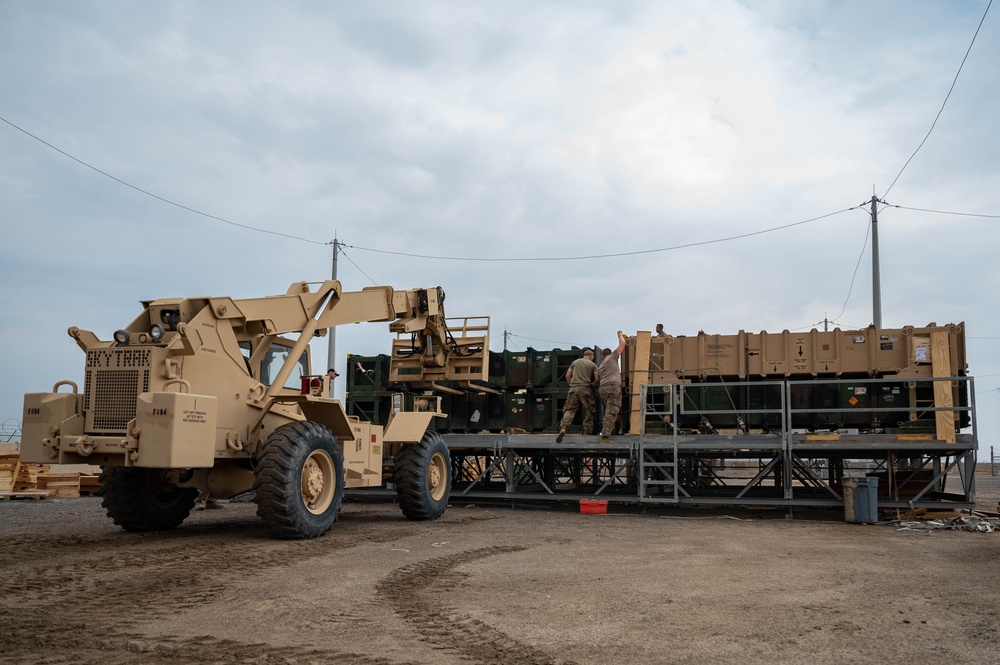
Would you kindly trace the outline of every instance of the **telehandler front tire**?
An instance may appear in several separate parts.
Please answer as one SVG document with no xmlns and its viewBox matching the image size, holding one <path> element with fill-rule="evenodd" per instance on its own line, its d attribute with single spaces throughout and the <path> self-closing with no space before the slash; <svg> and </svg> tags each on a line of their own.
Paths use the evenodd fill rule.
<svg viewBox="0 0 1000 665">
<path fill-rule="evenodd" d="M 343 498 L 344 484 L 343 456 L 335 437 L 326 426 L 311 422 L 304 421 L 286 424 L 276 429 L 264 445 L 255 470 L 255 500 L 257 504 L 257 515 L 261 517 L 271 535 L 281 538 L 315 538 L 323 535 L 331 529 L 338 515 Z"/>
<path fill-rule="evenodd" d="M 103 467 L 100 478 L 102 505 L 109 517 L 126 531 L 141 532 L 167 530 L 177 527 L 189 516 L 199 492 L 192 488 L 181 488 L 165 485 L 164 470 L 128 467 Z"/>
<path fill-rule="evenodd" d="M 440 517 L 446 509 L 450 495 L 451 481 L 451 465 L 450 454 L 444 440 L 437 433 L 427 432 L 418 444 L 406 446 L 399 454 L 394 471 L 394 481 L 401 510 L 409 520 L 431 520 Z"/>
</svg>

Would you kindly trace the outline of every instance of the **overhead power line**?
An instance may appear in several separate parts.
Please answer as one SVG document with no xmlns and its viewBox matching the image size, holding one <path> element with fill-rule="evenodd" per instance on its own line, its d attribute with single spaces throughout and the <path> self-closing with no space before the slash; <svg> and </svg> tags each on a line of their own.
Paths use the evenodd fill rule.
<svg viewBox="0 0 1000 665">
<path fill-rule="evenodd" d="M 952 82 L 951 86 L 927 134 L 910 157 L 904 164 L 902 168 L 883 195 L 887 195 L 892 188 L 896 183 L 908 165 L 919 151 L 932 133 L 950 97 L 974 43 L 989 11 L 992 1 L 990 0 L 966 52 Z"/>
<path fill-rule="evenodd" d="M 906 210 L 948 215 L 974 217 L 1000 219 L 1000 215 L 995 215 L 972 213 L 968 213 L 917 208 L 888 204 L 884 207 L 891 207 Z"/>
<path fill-rule="evenodd" d="M 528 340 L 570 346 L 579 346 L 573 343 L 556 341 L 536 338 L 520 335 L 514 333 L 508 332 L 507 334 L 511 337 Z"/>
<path fill-rule="evenodd" d="M 341 243 L 341 247 L 349 247 L 369 252 L 436 260 L 502 262 L 525 261 L 568 261 L 631 256 L 664 252 L 731 241 L 769 233 L 817 221 L 864 206 L 855 206 L 812 218 L 749 233 L 661 248 L 614 253 L 579 256 L 549 257 L 463 257 L 428 255 L 390 251 L 345 244 Z M 206 218 L 243 229 L 287 238 L 317 245 L 330 245 L 330 241 L 320 241 L 240 223 L 187 206 L 139 187 L 90 164 L 43 139 L 1 116 L 1 121 L 64 156 L 120 184 L 165 203 Z M 900 206 L 892 206 L 898 208 L 946 214 L 996 218 L 1000 217 L 995 215 L 979 215 L 968 213 L 934 211 Z M 348 258 L 364 275 L 365 273 L 352 259 Z"/>
<path fill-rule="evenodd" d="M 100 174 L 132 189 L 168 204 L 207 218 L 212 219 L 230 225 L 246 229 L 320 245 L 330 244 L 288 234 L 251 226 L 231 221 L 221 217 L 207 213 L 173 201 L 136 186 L 104 171 L 62 150 L 4 118 L 0 116 L 0 120 L 14 128 L 74 161 Z"/>
<path fill-rule="evenodd" d="M 841 318 L 846 311 L 847 306 L 853 290 L 853 286 L 856 280 L 857 274 L 866 249 L 867 247 L 872 225 L 868 224 L 864 243 L 853 273 L 851 282 L 849 287 L 849 291 L 842 309 L 839 315 L 834 319 L 836 320 Z"/>
<path fill-rule="evenodd" d="M 996 388 L 988 391 L 977 391 L 975 395 L 982 395 L 988 392 L 990 396 L 980 401 L 978 405 L 980 407 L 984 404 L 990 401 L 996 397 L 1000 392 L 1000 388 Z"/>
<path fill-rule="evenodd" d="M 836 328 L 840 328 L 842 330 L 860 330 L 860 327 L 842 323 L 836 320 L 829 319 L 825 319 L 814 323 L 793 328 L 789 328 L 789 331 L 795 331 L 810 330 L 822 324 L 825 326 L 828 325 L 832 325 Z"/>
<path fill-rule="evenodd" d="M 625 252 L 578 256 L 548 257 L 461 257 L 418 254 L 377 249 L 351 245 L 346 245 L 355 249 L 377 253 L 435 260 L 489 262 L 510 262 L 525 261 L 529 262 L 552 261 L 571 261 L 632 256 L 657 253 L 713 244 L 751 237 L 813 222 L 858 208 L 855 206 L 812 218 L 759 231 L 716 239 L 660 248 Z"/>
<path fill-rule="evenodd" d="M 668 251 L 729 241 L 759 235 L 816 221 L 854 209 L 847 208 L 832 213 L 793 223 L 754 232 L 723 238 L 658 249 L 600 255 L 565 257 L 503 258 L 451 257 L 415 254 L 368 248 L 351 245 L 341 245 L 364 251 L 426 259 L 466 261 L 563 261 L 638 255 Z M 10 121 L 0 116 L 1 121 L 66 157 L 118 183 L 165 203 L 207 218 L 244 229 L 288 238 L 319 245 L 329 245 L 329 242 L 319 241 L 239 223 L 180 204 L 136 186 L 122 179 L 108 173 L 65 151 Z"/>
<path fill-rule="evenodd" d="M 339 254 L 352 263 L 358 270 L 362 274 L 375 286 L 379 286 L 379 283 L 373 279 L 345 252 L 341 249 Z M 343 247 L 343 243 L 340 243 L 341 247 Z"/>
</svg>

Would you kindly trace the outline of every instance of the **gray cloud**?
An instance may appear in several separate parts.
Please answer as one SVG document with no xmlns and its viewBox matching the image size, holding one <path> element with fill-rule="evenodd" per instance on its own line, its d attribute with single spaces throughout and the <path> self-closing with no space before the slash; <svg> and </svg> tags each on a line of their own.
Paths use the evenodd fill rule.
<svg viewBox="0 0 1000 665">
<path fill-rule="evenodd" d="M 279 3 L 145 4 L 94 2 L 7 3 L 0 7 L 0 115 L 95 166 L 159 196 L 232 221 L 326 243 L 336 235 L 348 244 L 338 269 L 347 289 L 360 289 L 372 280 L 402 288 L 443 285 L 452 315 L 492 314 L 497 349 L 504 327 L 521 336 L 510 343 L 545 347 L 527 338 L 587 343 L 663 321 L 676 334 L 805 327 L 829 317 L 851 326 L 871 321 L 870 253 L 861 256 L 869 216 L 861 209 L 766 235 L 661 253 L 581 261 L 496 263 L 427 260 L 373 253 L 360 248 L 456 257 L 565 257 L 663 248 L 750 233 L 842 210 L 884 191 L 931 126 L 986 4 L 847 3 L 502 3 Z M 64 331 L 73 324 L 106 336 L 133 317 L 142 298 L 204 294 L 251 296 L 283 292 L 292 281 L 329 275 L 330 247 L 252 232 L 202 217 L 128 189 L 0 123 L 0 294 L 5 305 L 0 341 L 19 352 L 4 361 L 0 419 L 20 414 L 21 395 L 81 372 L 79 353 Z M 970 335 L 989 337 L 996 328 L 995 221 L 889 209 L 881 216 L 883 318 L 887 326 L 967 320 Z M 998 215 L 994 64 L 999 58 L 994 17 L 989 17 L 936 129 L 889 194 L 891 204 Z M 380 353 L 388 348 L 388 333 L 377 325 L 340 330 L 340 353 Z M 976 374 L 1000 374 L 992 342 L 970 340 L 970 364 Z M 980 419 L 995 439 L 997 418 Z M 1000 386 L 984 378 L 981 391 Z"/>
</svg>

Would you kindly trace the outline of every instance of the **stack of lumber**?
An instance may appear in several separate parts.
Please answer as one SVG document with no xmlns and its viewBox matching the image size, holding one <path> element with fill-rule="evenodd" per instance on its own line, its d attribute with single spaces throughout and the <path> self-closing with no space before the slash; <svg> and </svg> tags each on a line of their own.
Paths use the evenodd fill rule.
<svg viewBox="0 0 1000 665">
<path fill-rule="evenodd" d="M 0 454 L 0 491 L 19 491 L 37 489 L 37 475 L 48 471 L 49 465 L 28 464 L 20 462 L 18 453 Z"/>
<path fill-rule="evenodd" d="M 9 455 L 2 455 L 0 458 L 0 491 L 9 492 L 13 490 L 14 482 L 14 478 L 19 475 L 20 465 L 18 457 Z"/>
<path fill-rule="evenodd" d="M 38 489 L 44 490 L 48 491 L 50 496 L 56 498 L 76 498 L 80 496 L 80 472 L 66 473 L 57 473 L 47 472 L 38 476 Z"/>
<path fill-rule="evenodd" d="M 50 467 L 46 465 L 20 463 L 20 474 L 15 483 L 14 491 L 21 491 L 25 490 L 38 489 L 38 478 L 47 472 Z"/>
<path fill-rule="evenodd" d="M 28 464 L 20 462 L 18 453 L 5 453 L 0 455 L 0 495 L 4 498 L 17 498 L 21 497 L 40 498 L 47 496 L 47 492 L 38 492 L 38 477 L 48 471 L 49 465 Z"/>
<path fill-rule="evenodd" d="M 98 475 L 85 475 L 80 475 L 79 482 L 79 491 L 81 496 L 94 496 L 98 494 L 100 490 L 100 483 Z"/>
<path fill-rule="evenodd" d="M 20 464 L 18 455 L 5 455 L 0 456 L 0 491 L 8 492 L 13 491 L 15 479 L 20 475 Z"/>
</svg>

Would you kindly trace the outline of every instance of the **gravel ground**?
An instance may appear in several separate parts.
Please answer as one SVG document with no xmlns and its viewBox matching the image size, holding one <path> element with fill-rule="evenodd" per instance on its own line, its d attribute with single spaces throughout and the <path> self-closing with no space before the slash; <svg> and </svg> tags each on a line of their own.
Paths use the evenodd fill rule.
<svg viewBox="0 0 1000 665">
<path fill-rule="evenodd" d="M 791 521 L 783 511 L 669 510 L 582 516 L 569 505 L 537 508 L 450 507 L 443 518 L 429 523 L 408 522 L 392 504 L 346 503 L 333 532 L 310 542 L 267 539 L 250 503 L 223 503 L 223 510 L 196 511 L 182 527 L 166 534 L 128 534 L 103 516 L 99 498 L 0 502 L 0 662 L 26 664 L 87 663 L 367 663 L 371 664 L 680 663 L 732 662 L 751 663 L 1000 663 L 1000 532 L 987 534 L 948 530 L 905 531 L 898 524 L 848 525 L 834 514 L 798 510 Z M 978 506 L 995 512 L 1000 495 L 1000 478 L 979 476 Z"/>
</svg>

